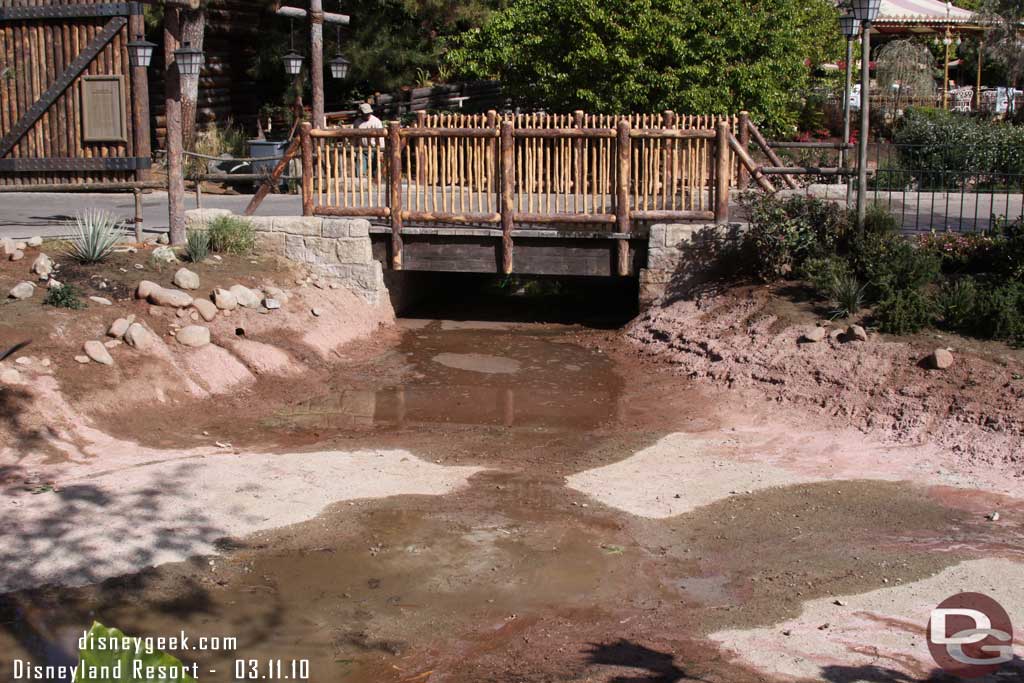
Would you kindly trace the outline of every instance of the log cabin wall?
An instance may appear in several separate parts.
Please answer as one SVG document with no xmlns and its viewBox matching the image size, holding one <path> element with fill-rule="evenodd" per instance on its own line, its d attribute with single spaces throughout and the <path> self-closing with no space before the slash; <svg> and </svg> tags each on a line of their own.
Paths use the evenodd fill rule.
<svg viewBox="0 0 1024 683">
<path fill-rule="evenodd" d="M 55 183 L 118 182 L 135 179 L 149 167 L 148 144 L 137 144 L 132 107 L 147 106 L 133 98 L 133 83 L 127 48 L 130 24 L 138 21 L 139 3 L 96 0 L 0 0 L 0 185 L 35 185 Z M 148 112 L 143 112 L 142 121 L 148 121 Z M 137 146 L 146 156 L 137 156 Z"/>
</svg>

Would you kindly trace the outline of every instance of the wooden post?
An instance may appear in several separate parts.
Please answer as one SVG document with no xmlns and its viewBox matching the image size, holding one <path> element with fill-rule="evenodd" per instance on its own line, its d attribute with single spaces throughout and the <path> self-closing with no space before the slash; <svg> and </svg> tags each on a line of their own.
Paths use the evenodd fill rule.
<svg viewBox="0 0 1024 683">
<path fill-rule="evenodd" d="M 740 146 L 749 154 L 750 134 L 749 126 L 750 122 L 749 112 L 745 111 L 739 112 L 738 129 L 738 141 Z M 739 164 L 739 174 L 737 186 L 739 190 L 746 190 L 749 185 L 750 175 L 745 165 Z"/>
<path fill-rule="evenodd" d="M 134 219 L 134 223 L 136 243 L 142 243 L 143 239 L 143 209 L 142 194 L 140 189 L 133 189 L 134 209 L 135 214 Z"/>
<path fill-rule="evenodd" d="M 389 121 L 388 126 L 388 136 L 387 140 L 389 156 L 388 173 L 390 192 L 389 200 L 392 234 L 391 240 L 392 252 L 392 268 L 397 271 L 402 269 L 402 198 L 401 194 L 402 172 L 402 145 L 400 125 L 399 121 Z"/>
<path fill-rule="evenodd" d="M 584 142 L 581 137 L 573 141 L 573 177 L 571 189 L 572 193 L 576 196 L 580 196 L 580 190 L 585 187 L 585 180 L 583 177 L 583 156 Z M 573 113 L 573 127 L 579 129 L 583 128 L 585 115 L 583 110 L 575 110 Z M 584 196 L 584 205 L 583 210 L 585 213 L 590 211 L 585 204 L 586 199 Z"/>
<path fill-rule="evenodd" d="M 514 249 L 512 234 L 514 223 L 515 161 L 514 157 L 515 145 L 513 123 L 505 119 L 501 125 L 500 149 L 501 165 L 501 214 L 502 236 L 502 272 L 507 275 L 512 273 Z"/>
<path fill-rule="evenodd" d="M 314 126 L 318 128 L 326 128 L 324 88 L 323 37 L 323 29 L 324 17 L 322 0 L 309 0 L 309 10 L 308 15 L 310 31 L 310 70 L 312 86 L 312 121 Z"/>
<path fill-rule="evenodd" d="M 303 216 L 313 216 L 313 189 L 314 181 L 313 176 L 312 139 L 310 133 L 313 126 L 308 122 L 303 122 L 300 128 L 302 155 L 302 192 Z"/>
<path fill-rule="evenodd" d="M 148 68 L 140 66 L 131 68 L 131 82 L 134 156 L 144 158 L 152 158 L 150 119 L 150 112 Z M 132 13 L 129 19 L 129 41 L 145 35 L 145 25 L 141 5 L 137 3 L 132 3 Z M 135 173 L 136 180 L 143 181 L 148 181 L 152 175 L 150 169 L 137 169 Z"/>
<path fill-rule="evenodd" d="M 715 223 L 724 224 L 729 221 L 730 154 L 729 139 L 731 134 L 728 120 L 719 120 L 717 127 L 716 150 L 715 185 Z"/>
<path fill-rule="evenodd" d="M 616 187 L 616 228 L 618 232 L 624 235 L 632 232 L 630 212 L 631 147 L 630 126 L 629 118 L 624 116 L 619 121 L 617 127 L 617 139 L 618 157 Z M 621 237 L 616 241 L 618 273 L 621 277 L 629 274 L 629 244 L 628 239 Z"/>
<path fill-rule="evenodd" d="M 278 161 L 269 177 L 265 179 L 244 211 L 244 215 L 249 216 L 253 215 L 264 199 L 280 182 L 281 178 L 291 161 L 299 151 L 301 144 L 301 136 L 296 136 L 292 140 L 282 158 Z"/>
<path fill-rule="evenodd" d="M 977 62 L 976 87 L 975 96 L 976 100 L 975 109 L 977 112 L 981 112 L 982 102 L 981 94 L 982 88 L 982 67 L 984 56 L 984 47 L 985 43 L 984 38 L 984 33 L 979 40 L 977 55 Z"/>
<path fill-rule="evenodd" d="M 174 50 L 178 47 L 180 39 L 179 9 L 166 7 L 164 17 L 165 93 L 165 102 L 168 190 L 169 226 L 169 240 L 171 245 L 182 245 L 186 243 L 184 163 L 181 99 L 181 81 L 174 57 Z"/>
<path fill-rule="evenodd" d="M 415 144 L 416 156 L 415 154 L 416 174 L 416 182 L 418 186 L 424 187 L 426 183 L 426 169 L 425 164 L 426 144 L 424 138 L 418 137 Z M 416 127 L 421 129 L 426 127 L 426 119 L 427 115 L 425 111 L 416 111 Z"/>
</svg>

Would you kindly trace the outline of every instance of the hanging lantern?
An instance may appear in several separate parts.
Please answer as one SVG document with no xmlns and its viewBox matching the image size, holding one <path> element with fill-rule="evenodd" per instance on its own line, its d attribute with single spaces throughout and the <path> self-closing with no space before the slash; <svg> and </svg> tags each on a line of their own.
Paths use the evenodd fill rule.
<svg viewBox="0 0 1024 683">
<path fill-rule="evenodd" d="M 190 42 L 186 41 L 182 47 L 174 51 L 175 62 L 177 66 L 179 73 L 182 77 L 197 77 L 200 73 L 205 61 L 204 55 L 202 51 L 191 46 Z"/>
<path fill-rule="evenodd" d="M 346 79 L 349 73 L 351 64 L 345 57 L 339 54 L 333 59 L 329 63 L 333 78 L 340 80 Z"/>
<path fill-rule="evenodd" d="M 878 16 L 880 9 L 881 0 L 852 0 L 851 7 L 853 14 L 860 22 L 873 22 Z"/>
<path fill-rule="evenodd" d="M 285 68 L 287 74 L 294 76 L 299 74 L 303 65 L 304 57 L 293 51 L 283 56 L 283 60 Z"/>
<path fill-rule="evenodd" d="M 145 40 L 143 36 L 139 35 L 136 39 L 129 42 L 127 46 L 128 50 L 130 65 L 134 67 L 149 68 L 156 45 L 156 44 Z"/>
<path fill-rule="evenodd" d="M 851 39 L 859 35 L 861 28 L 861 22 L 854 15 L 844 15 L 839 17 L 840 28 L 842 33 L 847 39 Z"/>
</svg>

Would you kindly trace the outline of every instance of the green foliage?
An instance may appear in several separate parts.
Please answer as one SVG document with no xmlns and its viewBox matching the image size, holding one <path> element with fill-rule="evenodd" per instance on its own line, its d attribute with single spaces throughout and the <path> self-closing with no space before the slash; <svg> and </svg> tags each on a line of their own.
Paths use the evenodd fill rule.
<svg viewBox="0 0 1024 683">
<path fill-rule="evenodd" d="M 893 141 L 898 147 L 900 168 L 910 170 L 924 188 L 955 188 L 963 185 L 967 174 L 982 185 L 1005 182 L 1003 178 L 989 177 L 1010 174 L 1024 174 L 1024 128 L 1005 123 L 969 117 L 935 109 L 913 109 L 908 109 L 902 122 L 893 133 Z"/>
<path fill-rule="evenodd" d="M 76 287 L 70 284 L 64 284 L 54 287 L 48 288 L 46 296 L 43 301 L 44 305 L 75 310 L 80 310 L 85 308 L 85 304 L 81 301 L 81 293 Z"/>
<path fill-rule="evenodd" d="M 96 263 L 105 260 L 112 252 L 116 245 L 124 236 L 120 220 L 111 214 L 101 210 L 89 209 L 76 215 L 71 225 L 75 230 L 75 235 L 69 240 L 68 255 L 82 263 Z"/>
<path fill-rule="evenodd" d="M 887 333 L 900 335 L 911 334 L 933 324 L 935 320 L 935 304 L 929 296 L 921 289 L 908 288 L 888 291 L 873 310 L 880 330 Z"/>
<path fill-rule="evenodd" d="M 832 317 L 844 318 L 852 316 L 859 312 L 865 305 L 865 295 L 867 286 L 860 283 L 858 279 L 851 275 L 835 277 L 828 292 L 833 308 Z"/>
<path fill-rule="evenodd" d="M 839 279 L 851 276 L 852 272 L 846 259 L 836 256 L 825 256 L 808 259 L 801 270 L 804 277 L 815 291 L 822 295 L 827 297 Z"/>
<path fill-rule="evenodd" d="M 188 259 L 194 263 L 200 263 L 206 259 L 210 250 L 210 235 L 206 231 L 200 230 L 189 230 L 187 234 L 187 242 L 185 252 Z"/>
<path fill-rule="evenodd" d="M 149 652 L 144 645 L 137 651 L 134 647 L 123 650 L 101 648 L 94 645 L 101 642 L 108 643 L 117 642 L 128 637 L 120 630 L 106 627 L 95 621 L 89 631 L 86 643 L 91 646 L 80 649 L 78 667 L 75 674 L 74 683 L 82 683 L 86 681 L 101 681 L 105 683 L 124 683 L 144 681 L 148 683 L 162 683 L 174 681 L 180 683 L 195 683 L 195 679 L 187 672 L 191 669 L 175 657 L 157 650 Z M 92 675 L 93 667 L 107 667 L 96 671 L 119 671 L 120 675 L 114 676 Z M 139 678 L 133 674 L 137 666 L 145 678 Z"/>
<path fill-rule="evenodd" d="M 941 319 L 942 324 L 945 328 L 958 331 L 968 331 L 973 324 L 979 294 L 977 282 L 972 278 L 965 277 L 960 279 L 943 283 L 936 296 L 937 312 Z"/>
<path fill-rule="evenodd" d="M 508 93 L 520 104 L 565 112 L 580 108 L 595 113 L 652 112 L 667 110 L 730 115 L 745 108 L 771 132 L 792 132 L 811 71 L 805 65 L 838 56 L 841 49 L 834 4 L 828 0 L 766 0 L 756 3 L 734 0 L 513 0 L 506 9 L 495 13 L 482 28 L 469 30 L 454 39 L 447 60 L 457 75 L 472 78 L 500 78 Z"/>
<path fill-rule="evenodd" d="M 236 216 L 219 216 L 211 222 L 207 232 L 209 244 L 209 249 L 215 252 L 237 254 L 243 254 L 251 252 L 255 246 L 255 231 L 250 221 Z"/>
<path fill-rule="evenodd" d="M 1020 342 L 1024 341 L 1024 284 L 1015 281 L 1003 284 L 990 283 L 988 287 L 980 289 L 972 319 L 971 332 L 981 337 Z"/>
<path fill-rule="evenodd" d="M 768 195 L 755 195 L 748 203 L 751 215 L 749 229 L 744 238 L 744 247 L 755 275 L 766 282 L 793 273 L 803 273 L 805 261 L 833 254 L 846 233 L 846 215 L 833 203 L 811 198 L 795 197 L 781 200 Z"/>
</svg>

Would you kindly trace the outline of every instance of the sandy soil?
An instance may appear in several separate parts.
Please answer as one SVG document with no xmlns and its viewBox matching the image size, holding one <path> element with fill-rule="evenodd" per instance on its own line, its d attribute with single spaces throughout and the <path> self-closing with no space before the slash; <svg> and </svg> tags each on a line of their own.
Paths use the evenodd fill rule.
<svg viewBox="0 0 1024 683">
<path fill-rule="evenodd" d="M 810 306 L 794 303 L 783 293 L 767 287 L 742 287 L 654 307 L 630 325 L 628 335 L 643 353 L 672 365 L 674 372 L 767 399 L 772 404 L 792 404 L 839 427 L 852 427 L 875 438 L 899 444 L 930 444 L 948 452 L 946 466 L 970 475 L 993 471 L 1008 479 L 1024 477 L 1024 354 L 999 344 L 983 344 L 941 335 L 902 340 L 871 334 L 867 343 L 829 337 L 818 343 L 800 343 L 801 336 L 821 320 Z M 921 361 L 937 347 L 954 349 L 954 367 L 944 371 L 926 369 Z"/>
</svg>

